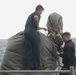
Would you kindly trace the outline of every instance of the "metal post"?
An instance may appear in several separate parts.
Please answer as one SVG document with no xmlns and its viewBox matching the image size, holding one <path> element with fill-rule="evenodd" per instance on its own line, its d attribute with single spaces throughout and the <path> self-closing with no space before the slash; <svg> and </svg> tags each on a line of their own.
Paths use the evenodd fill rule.
<svg viewBox="0 0 76 75">
<path fill-rule="evenodd" d="M 75 75 L 74 66 L 70 66 L 70 75 Z"/>
<path fill-rule="evenodd" d="M 76 73 L 76 66 L 75 68 L 75 75 Z"/>
</svg>

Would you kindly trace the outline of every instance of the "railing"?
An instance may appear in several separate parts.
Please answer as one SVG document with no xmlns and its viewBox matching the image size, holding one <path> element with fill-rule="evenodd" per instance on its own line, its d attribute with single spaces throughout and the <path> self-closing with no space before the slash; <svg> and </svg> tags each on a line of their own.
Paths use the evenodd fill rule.
<svg viewBox="0 0 76 75">
<path fill-rule="evenodd" d="M 58 71 L 52 70 L 0 70 L 0 74 L 10 73 L 14 74 L 12 73 L 20 74 L 33 73 L 70 73 L 70 75 L 76 75 L 76 70 L 75 72 L 73 65 L 72 67 L 71 65 L 70 70 L 56 70 Z"/>
</svg>

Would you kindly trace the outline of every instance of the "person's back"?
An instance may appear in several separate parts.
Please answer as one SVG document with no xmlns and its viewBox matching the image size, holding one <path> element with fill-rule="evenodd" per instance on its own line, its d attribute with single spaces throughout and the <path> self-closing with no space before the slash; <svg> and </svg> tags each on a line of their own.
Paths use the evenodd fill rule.
<svg viewBox="0 0 76 75">
<path fill-rule="evenodd" d="M 36 11 L 31 14 L 29 16 L 25 25 L 25 33 L 28 32 L 30 32 L 32 30 L 37 30 L 37 27 L 34 21 L 34 15 L 37 15 L 39 18 L 40 20 L 40 16 L 39 13 L 37 13 Z"/>
</svg>

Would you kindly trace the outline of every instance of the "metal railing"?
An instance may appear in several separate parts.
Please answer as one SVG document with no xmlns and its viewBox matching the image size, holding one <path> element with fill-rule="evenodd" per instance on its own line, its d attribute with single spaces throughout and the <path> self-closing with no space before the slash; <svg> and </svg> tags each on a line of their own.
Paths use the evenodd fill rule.
<svg viewBox="0 0 76 75">
<path fill-rule="evenodd" d="M 75 72 L 73 65 L 72 67 L 71 65 L 70 70 L 0 70 L 0 74 L 10 73 L 14 74 L 12 73 L 20 74 L 33 73 L 70 73 L 70 75 L 76 75 L 76 70 Z"/>
</svg>

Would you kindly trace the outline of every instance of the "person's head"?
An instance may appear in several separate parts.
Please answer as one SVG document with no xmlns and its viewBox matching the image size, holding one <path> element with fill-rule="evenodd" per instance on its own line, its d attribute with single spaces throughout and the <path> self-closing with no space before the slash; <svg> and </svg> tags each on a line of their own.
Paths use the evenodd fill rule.
<svg viewBox="0 0 76 75">
<path fill-rule="evenodd" d="M 71 38 L 71 34 L 68 32 L 64 32 L 62 35 L 63 41 L 66 42 L 70 40 Z"/>
<path fill-rule="evenodd" d="M 35 9 L 35 11 L 36 11 L 41 15 L 44 9 L 42 5 L 37 5 Z"/>
</svg>

